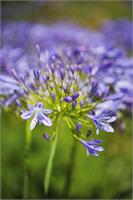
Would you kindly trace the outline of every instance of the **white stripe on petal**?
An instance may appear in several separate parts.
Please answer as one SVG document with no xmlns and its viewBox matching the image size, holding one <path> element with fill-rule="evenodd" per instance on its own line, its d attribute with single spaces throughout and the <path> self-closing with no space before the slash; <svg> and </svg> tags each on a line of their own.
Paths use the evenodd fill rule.
<svg viewBox="0 0 133 200">
<path fill-rule="evenodd" d="M 97 122 L 97 128 L 101 129 L 106 132 L 114 132 L 114 131 L 113 127 L 108 124 L 101 122 Z"/>
<path fill-rule="evenodd" d="M 96 133 L 98 136 L 99 132 L 99 128 L 96 128 Z"/>
<path fill-rule="evenodd" d="M 33 130 L 34 129 L 36 125 L 38 120 L 36 119 L 38 118 L 34 117 L 31 122 L 30 125 L 30 130 Z"/>
<path fill-rule="evenodd" d="M 108 122 L 114 122 L 117 118 L 117 116 L 112 116 L 111 118 L 106 121 Z"/>
<path fill-rule="evenodd" d="M 43 114 L 43 119 L 41 120 L 41 124 L 42 123 L 46 126 L 52 126 L 52 124 L 51 119 L 44 115 Z"/>
</svg>

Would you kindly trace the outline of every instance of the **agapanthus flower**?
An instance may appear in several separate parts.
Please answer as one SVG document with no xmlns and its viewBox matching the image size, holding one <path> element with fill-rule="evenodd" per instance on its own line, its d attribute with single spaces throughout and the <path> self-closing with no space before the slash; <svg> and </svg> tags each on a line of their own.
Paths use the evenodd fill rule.
<svg viewBox="0 0 133 200">
<path fill-rule="evenodd" d="M 106 132 L 114 132 L 114 131 L 113 127 L 108 124 L 108 123 L 113 122 L 115 121 L 117 117 L 115 112 L 114 112 L 111 110 L 105 110 L 100 113 L 101 114 L 95 115 L 87 115 L 94 123 L 96 127 L 96 134 L 99 134 L 99 129 L 100 129 Z"/>
<path fill-rule="evenodd" d="M 22 113 L 21 116 L 22 119 L 27 120 L 31 119 L 30 128 L 32 130 L 34 129 L 37 123 L 42 124 L 46 126 L 52 126 L 52 122 L 56 119 L 58 115 L 62 114 L 68 126 L 74 134 L 76 132 L 81 139 L 83 135 L 87 135 L 81 127 L 81 124 L 87 128 L 86 132 L 93 128 L 93 123 L 105 131 L 112 131 L 111 127 L 104 122 L 111 122 L 111 119 L 107 119 L 111 116 L 106 110 L 106 116 L 103 116 L 103 112 L 101 115 L 93 117 L 86 114 L 90 111 L 97 109 L 97 105 L 101 102 L 107 101 L 107 98 L 104 97 L 108 90 L 106 84 L 102 87 L 98 83 L 92 76 L 89 77 L 82 69 L 81 64 L 77 64 L 77 60 L 73 60 L 73 64 L 69 62 L 68 55 L 64 54 L 64 52 L 56 53 L 56 55 L 50 52 L 50 58 L 48 63 L 42 66 L 38 62 L 37 66 L 30 70 L 28 74 L 25 76 L 25 80 L 21 80 L 18 74 L 17 78 L 22 89 L 23 89 L 24 93 L 22 96 L 18 97 L 18 99 L 22 108 L 19 105 L 18 112 L 20 109 Z M 94 117 L 92 121 L 87 120 L 88 116 L 92 119 Z M 52 113 L 50 119 L 47 115 Z M 26 106 L 28 106 L 28 110 L 26 110 Z"/>
<path fill-rule="evenodd" d="M 16 99 L 20 101 L 20 105 L 22 105 L 22 109 L 19 106 L 19 110 L 23 110 L 22 111 L 21 118 L 25 120 L 31 119 L 30 128 L 32 130 L 34 129 L 37 123 L 42 124 L 46 126 L 52 126 L 52 122 L 61 112 L 66 122 L 73 133 L 77 132 L 78 136 L 82 138 L 82 135 L 88 135 L 82 132 L 85 130 L 83 128 L 81 132 L 81 127 L 80 123 L 88 129 L 87 132 L 93 127 L 93 122 L 98 124 L 97 127 L 100 126 L 102 122 L 97 118 L 91 121 L 87 120 L 87 113 L 92 110 L 98 109 L 96 107 L 99 102 L 107 101 L 107 99 L 103 98 L 107 92 L 107 88 L 105 84 L 104 87 L 99 86 L 96 80 L 91 76 L 89 77 L 82 69 L 81 64 L 77 64 L 77 60 L 73 60 L 73 63 L 69 63 L 69 58 L 64 52 L 56 53 L 56 56 L 49 52 L 50 56 L 49 62 L 41 67 L 39 63 L 37 66 L 30 70 L 26 77 L 25 76 L 25 81 L 20 79 L 18 74 L 17 80 L 18 79 L 22 88 L 23 88 L 24 94 Z M 94 148 L 93 155 L 97 155 L 98 148 Z M 108 132 L 106 124 L 102 124 L 104 126 L 104 130 Z M 52 112 L 50 119 L 47 115 Z M 26 104 L 28 105 L 28 110 L 25 110 Z M 89 148 L 93 150 L 94 144 Z M 108 126 L 108 129 L 112 129 Z M 49 138 L 48 134 L 46 138 Z M 101 113 L 101 118 L 103 117 Z"/>
<path fill-rule="evenodd" d="M 104 148 L 103 147 L 99 147 L 99 146 L 102 142 L 102 140 L 91 139 L 89 142 L 85 141 L 81 139 L 80 140 L 82 144 L 83 144 L 87 151 L 87 155 L 88 157 L 90 153 L 91 154 L 97 157 L 99 155 L 98 152 L 104 151 Z"/>
<path fill-rule="evenodd" d="M 129 104 L 132 96 L 131 94 L 132 90 L 129 85 L 132 85 L 132 60 L 128 58 L 125 51 L 121 48 L 116 47 L 107 43 L 103 33 L 84 29 L 73 25 L 61 24 L 54 24 L 50 26 L 41 24 L 17 23 L 3 24 L 2 34 L 3 44 L 0 53 L 0 57 L 2 61 L 2 75 L 0 76 L 1 90 L 1 101 L 2 106 L 6 105 L 6 107 L 10 106 L 14 110 L 21 114 L 21 118 L 25 120 L 31 120 L 30 129 L 34 129 L 37 124 L 41 124 L 55 128 L 54 125 L 57 118 L 61 115 L 71 132 L 79 137 L 86 148 L 88 148 L 88 152 L 97 155 L 98 151 L 103 150 L 97 145 L 101 143 L 94 139 L 87 143 L 84 139 L 94 133 L 98 133 L 100 129 L 106 132 L 114 132 L 113 127 L 108 124 L 117 119 L 115 111 L 119 112 L 123 105 Z M 131 84 L 126 84 L 123 88 L 123 83 L 128 81 L 129 79 Z M 49 132 L 44 137 L 49 141 Z M 16 38 L 13 37 L 16 32 Z M 105 111 L 105 104 L 107 109 Z M 112 107 L 112 110 L 108 109 Z"/>
<path fill-rule="evenodd" d="M 132 31 L 133 23 L 130 21 L 126 19 L 117 19 L 119 20 L 111 21 L 106 21 L 103 26 L 102 29 L 103 32 L 107 41 L 112 45 L 112 44 L 117 46 L 121 46 L 128 49 L 128 51 L 131 51 L 133 43 L 132 45 Z"/>
<path fill-rule="evenodd" d="M 3 107 L 7 107 L 13 103 L 15 102 L 15 99 L 16 101 L 18 97 L 22 96 L 23 92 L 23 88 L 21 88 L 20 83 L 16 80 L 13 78 L 9 77 L 5 75 L 0 75 L 0 95 L 4 97 L 5 99 L 5 101 L 3 103 Z"/>
<path fill-rule="evenodd" d="M 46 64 L 50 61 L 53 56 L 60 56 L 58 52 L 62 52 L 65 54 L 65 58 L 63 54 L 63 59 L 66 64 L 66 58 L 69 64 L 77 64 L 90 76 L 95 76 L 95 79 L 99 79 L 104 83 L 114 89 L 113 91 L 117 91 L 118 87 L 123 81 L 128 81 L 132 86 L 132 80 L 131 76 L 133 67 L 132 59 L 127 56 L 122 44 L 119 49 L 116 44 L 119 40 L 127 44 L 131 44 L 131 30 L 132 22 L 123 19 L 112 22 L 107 22 L 104 28 L 104 32 L 96 32 L 79 27 L 72 24 L 57 23 L 50 26 L 41 24 L 34 24 L 21 22 L 17 23 L 2 23 L 2 42 L 3 40 L 1 51 L 0 49 L 1 69 L 2 73 L 6 73 L 7 75 L 11 76 L 11 68 L 15 68 L 17 74 L 22 74 L 29 73 L 28 68 L 33 69 L 37 65 L 41 66 Z M 124 109 L 128 108 L 127 106 L 131 100 L 131 96 L 128 92 L 123 100 Z M 31 53 L 30 49 L 33 49 L 34 46 L 40 46 L 39 51 L 33 52 Z M 125 88 L 120 88 L 123 93 L 127 90 L 133 92 L 126 84 Z M 60 71 L 60 75 L 63 79 L 65 77 L 64 70 L 63 67 Z M 72 72 L 75 67 L 71 65 L 70 69 Z M 107 32 L 107 33 L 111 33 L 111 37 L 109 38 L 110 34 L 103 34 Z M 77 104 L 73 101 L 73 107 Z M 109 41 L 113 41 L 111 45 Z M 123 31 L 128 28 L 128 31 Z M 16 36 L 14 39 L 14 33 Z M 25 42 L 25 37 L 27 39 Z"/>
<path fill-rule="evenodd" d="M 30 128 L 31 130 L 34 129 L 37 123 L 42 124 L 46 126 L 52 126 L 52 123 L 50 118 L 46 116 L 52 112 L 53 111 L 49 109 L 45 109 L 42 103 L 40 102 L 38 103 L 34 106 L 29 104 L 28 106 L 28 110 L 24 111 L 23 112 L 21 116 L 22 119 L 27 120 L 30 118 L 32 118 L 32 120 L 30 124 Z"/>
</svg>

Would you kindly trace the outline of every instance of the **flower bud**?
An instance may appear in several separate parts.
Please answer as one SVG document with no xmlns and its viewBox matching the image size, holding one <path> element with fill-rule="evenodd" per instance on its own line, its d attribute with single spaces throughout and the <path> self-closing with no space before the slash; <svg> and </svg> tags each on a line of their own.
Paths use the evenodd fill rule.
<svg viewBox="0 0 133 200">
<path fill-rule="evenodd" d="M 44 139 L 47 139 L 45 140 L 50 141 L 50 137 L 49 137 L 48 133 L 44 133 L 46 134 L 43 134 Z"/>
<path fill-rule="evenodd" d="M 82 126 L 81 122 L 77 122 L 79 123 L 76 125 L 76 129 L 79 133 L 80 131 L 82 127 Z"/>
<path fill-rule="evenodd" d="M 72 102 L 72 107 L 75 108 L 77 103 L 75 100 L 73 101 Z"/>
<path fill-rule="evenodd" d="M 64 101 L 69 102 L 73 101 L 72 100 L 72 97 L 70 96 L 68 96 L 64 98 Z"/>
<path fill-rule="evenodd" d="M 72 96 L 73 101 L 74 100 L 78 98 L 79 97 L 79 93 L 77 92 L 76 94 L 75 92 Z"/>
</svg>

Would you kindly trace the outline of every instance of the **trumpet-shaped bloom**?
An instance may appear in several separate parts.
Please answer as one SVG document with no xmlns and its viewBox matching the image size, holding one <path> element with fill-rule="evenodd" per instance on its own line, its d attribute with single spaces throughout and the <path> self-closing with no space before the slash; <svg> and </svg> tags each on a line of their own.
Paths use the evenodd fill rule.
<svg viewBox="0 0 133 200">
<path fill-rule="evenodd" d="M 100 114 L 96 115 L 87 115 L 94 123 L 96 127 L 96 134 L 99 134 L 99 129 L 100 129 L 106 132 L 114 132 L 114 131 L 113 127 L 108 124 L 108 123 L 113 122 L 115 121 L 117 117 L 115 112 L 111 110 L 107 110 L 109 109 L 102 111 Z"/>
<path fill-rule="evenodd" d="M 87 155 L 88 157 L 90 153 L 91 154 L 97 157 L 98 156 L 98 152 L 100 152 L 104 150 L 104 148 L 103 147 L 99 147 L 99 146 L 102 142 L 102 140 L 98 140 L 92 139 L 88 142 L 81 139 L 80 140 L 82 144 L 83 144 L 87 151 Z"/>
<path fill-rule="evenodd" d="M 42 103 L 40 102 L 38 103 L 34 106 L 33 106 L 29 104 L 28 106 L 28 110 L 24 111 L 23 112 L 21 116 L 22 119 L 27 120 L 30 118 L 32 118 L 30 126 L 30 130 L 34 129 L 37 123 L 42 124 L 44 124 L 46 126 L 52 126 L 52 123 L 50 118 L 46 116 L 52 112 L 53 111 L 49 109 L 45 109 Z"/>
</svg>

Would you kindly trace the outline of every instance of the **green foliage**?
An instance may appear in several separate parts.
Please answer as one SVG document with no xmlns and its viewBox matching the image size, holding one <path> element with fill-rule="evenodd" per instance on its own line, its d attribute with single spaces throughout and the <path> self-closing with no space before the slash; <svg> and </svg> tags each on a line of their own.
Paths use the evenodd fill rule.
<svg viewBox="0 0 133 200">
<path fill-rule="evenodd" d="M 120 198 L 124 199 L 131 198 L 131 186 L 132 182 L 131 177 L 131 120 L 125 118 L 126 126 L 126 130 L 124 133 L 116 132 L 114 134 L 108 133 L 101 133 L 100 139 L 104 139 L 104 145 L 105 151 L 101 153 L 98 158 L 91 156 L 87 157 L 85 148 L 79 144 L 77 146 L 77 151 L 71 181 L 69 196 L 71 198 L 103 198 L 107 199 Z M 22 198 L 23 188 L 24 159 L 24 131 L 25 125 L 23 121 L 19 121 L 15 116 L 3 112 L 2 115 L 2 187 L 2 198 Z M 31 147 L 30 160 L 30 198 L 44 198 L 43 185 L 43 179 L 50 151 L 50 144 L 42 138 L 42 134 L 47 130 L 42 126 L 38 126 L 33 132 L 33 139 Z M 64 123 L 62 131 L 60 134 L 57 148 L 51 181 L 49 194 L 51 198 L 59 198 L 63 197 L 63 191 L 67 175 L 68 165 L 70 157 L 70 153 L 72 145 L 73 137 L 70 131 L 65 127 L 67 127 Z"/>
</svg>

